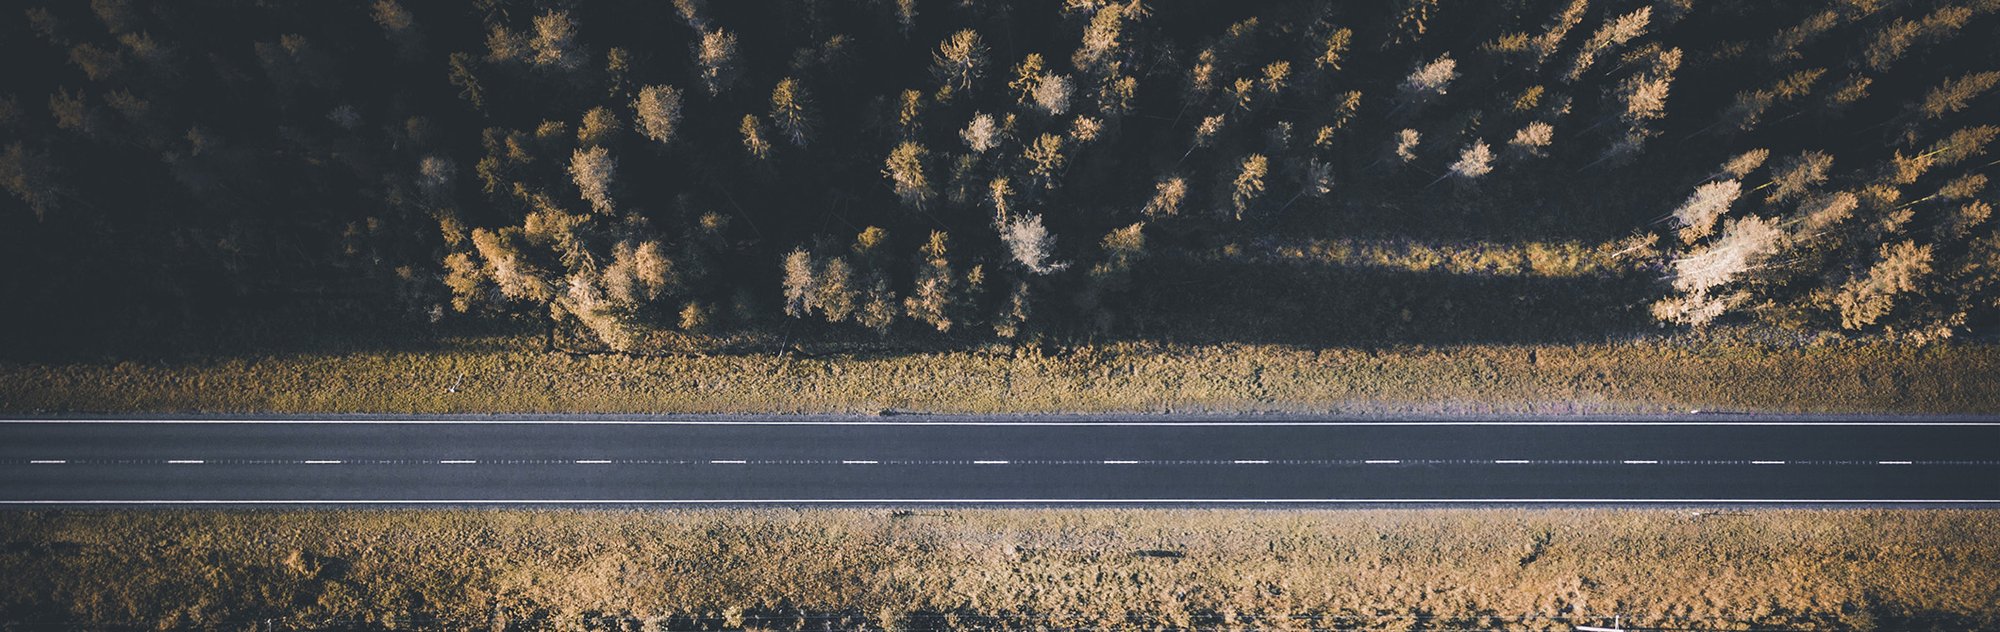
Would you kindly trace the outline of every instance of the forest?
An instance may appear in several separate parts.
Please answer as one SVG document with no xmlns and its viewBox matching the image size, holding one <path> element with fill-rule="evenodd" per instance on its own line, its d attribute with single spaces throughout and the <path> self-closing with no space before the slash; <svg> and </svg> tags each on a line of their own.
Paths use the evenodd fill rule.
<svg viewBox="0 0 2000 632">
<path fill-rule="evenodd" d="M 10 298 L 0 345 L 8 355 L 143 349 L 179 340 L 504 327 L 574 354 L 784 351 L 804 339 L 933 346 L 1090 340 L 1249 341 L 1316 345 L 1596 340 L 1631 332 L 1743 327 L 1790 336 L 1870 337 L 1925 343 L 1980 337 L 2000 315 L 2000 242 L 1988 180 L 2000 131 L 2000 0 L 1439 0 L 1226 2 L 906 0 L 509 0 L 325 2 L 278 0 L 23 2 L 0 20 L 0 185 L 0 291 Z"/>
</svg>

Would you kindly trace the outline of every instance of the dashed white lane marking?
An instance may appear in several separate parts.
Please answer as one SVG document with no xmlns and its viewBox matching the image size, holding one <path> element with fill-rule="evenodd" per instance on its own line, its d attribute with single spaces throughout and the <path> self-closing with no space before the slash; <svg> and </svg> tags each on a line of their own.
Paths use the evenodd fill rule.
<svg viewBox="0 0 2000 632">
<path fill-rule="evenodd" d="M 1003 460 L 976 460 L 972 462 L 977 465 L 1002 465 L 1009 464 L 1011 461 Z"/>
<path fill-rule="evenodd" d="M 167 464 L 202 464 L 206 461 L 200 460 L 168 460 Z"/>
<path fill-rule="evenodd" d="M 1912 461 L 1878 461 L 1878 464 L 1885 465 L 1909 465 L 1913 463 Z"/>
<path fill-rule="evenodd" d="M 1660 462 L 1656 460 L 1626 460 L 1622 462 L 1625 464 L 1657 464 Z"/>
<path fill-rule="evenodd" d="M 1136 464 L 1140 461 L 1132 460 L 1103 460 L 1102 464 L 1113 465 Z"/>
<path fill-rule="evenodd" d="M 67 460 L 31 460 L 30 464 L 66 464 Z"/>
<path fill-rule="evenodd" d="M 1527 464 L 1531 462 L 1528 460 L 1495 460 L 1494 463 L 1497 464 Z"/>
<path fill-rule="evenodd" d="M 440 460 L 439 464 L 475 464 L 479 461 L 473 460 Z"/>
<path fill-rule="evenodd" d="M 1755 465 L 1781 465 L 1786 464 L 1786 461 L 1778 460 L 1779 461 L 1763 460 L 1758 460 L 1750 462 Z"/>
<path fill-rule="evenodd" d="M 344 461 L 338 460 L 307 460 L 302 463 L 309 464 L 340 464 Z"/>
<path fill-rule="evenodd" d="M 880 461 L 872 460 L 844 460 L 840 463 L 853 465 L 858 464 L 878 464 Z"/>
<path fill-rule="evenodd" d="M 1365 460 L 1364 464 L 1398 464 L 1402 462 L 1399 460 Z"/>
<path fill-rule="evenodd" d="M 1268 464 L 1272 461 L 1266 460 L 1233 460 L 1233 464 Z"/>
<path fill-rule="evenodd" d="M 613 462 L 610 460 L 576 460 L 575 463 L 580 464 L 609 464 Z"/>
<path fill-rule="evenodd" d="M 710 460 L 710 464 L 746 464 L 749 462 L 745 460 Z"/>
</svg>

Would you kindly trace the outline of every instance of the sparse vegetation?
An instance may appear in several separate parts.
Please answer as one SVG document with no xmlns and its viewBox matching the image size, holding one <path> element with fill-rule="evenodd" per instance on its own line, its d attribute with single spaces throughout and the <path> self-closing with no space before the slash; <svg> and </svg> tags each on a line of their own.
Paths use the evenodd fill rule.
<svg viewBox="0 0 2000 632">
<path fill-rule="evenodd" d="M 494 510 L 19 512 L 1 513 L 0 621 L 67 620 L 106 630 L 271 628 L 568 630 L 913 629 L 1454 629 L 1568 630 L 1581 623 L 1692 629 L 1965 630 L 2000 626 L 2000 516 L 1982 511 L 1426 510 L 1293 511 L 932 510 L 548 511 Z"/>
</svg>

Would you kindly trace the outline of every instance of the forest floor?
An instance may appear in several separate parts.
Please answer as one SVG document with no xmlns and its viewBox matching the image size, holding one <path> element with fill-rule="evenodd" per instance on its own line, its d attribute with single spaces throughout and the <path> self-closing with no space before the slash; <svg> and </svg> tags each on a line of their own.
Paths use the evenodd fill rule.
<svg viewBox="0 0 2000 632">
<path fill-rule="evenodd" d="M 577 355 L 542 351 L 531 337 L 491 335 L 273 352 L 226 353 L 124 361 L 0 362 L 0 411 L 12 413 L 102 412 L 681 413 L 1004 413 L 1097 412 L 1409 414 L 1686 412 L 1691 409 L 1771 412 L 2000 413 L 2000 345 L 1981 343 L 1921 346 L 1853 340 L 1809 344 L 1748 342 L 1740 338 L 1639 337 L 1620 342 L 1423 345 L 1319 348 L 1276 344 L 1123 342 L 1062 348 L 996 346 L 964 350 L 665 356 Z"/>
<path fill-rule="evenodd" d="M 2000 614 L 2000 513 L 1956 510 L 1387 510 L 1213 511 L 1045 509 L 946 511 L 756 509 L 665 511 L 602 510 L 46 511 L 0 513 L 0 621 L 72 621 L 103 629 L 521 629 L 678 630 L 779 629 L 925 630 L 1125 629 L 1571 629 L 1572 624 L 1658 626 L 1674 629 L 1995 629 Z"/>
</svg>

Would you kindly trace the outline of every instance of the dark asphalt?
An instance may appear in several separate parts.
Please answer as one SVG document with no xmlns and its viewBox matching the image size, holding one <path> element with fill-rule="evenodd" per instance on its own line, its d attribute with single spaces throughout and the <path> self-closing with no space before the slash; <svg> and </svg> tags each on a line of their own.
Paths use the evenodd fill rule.
<svg viewBox="0 0 2000 632">
<path fill-rule="evenodd" d="M 1760 502 L 1785 503 L 2000 502 L 2000 424 L 1776 425 L 1311 424 L 1305 425 L 823 423 L 774 425 L 753 423 L 384 423 L 144 423 L 0 422 L 0 501 L 16 507 L 55 502 L 223 501 L 287 502 L 678 502 L 683 501 L 948 503 L 982 501 L 1038 503 L 1491 502 L 1497 503 Z"/>
</svg>

